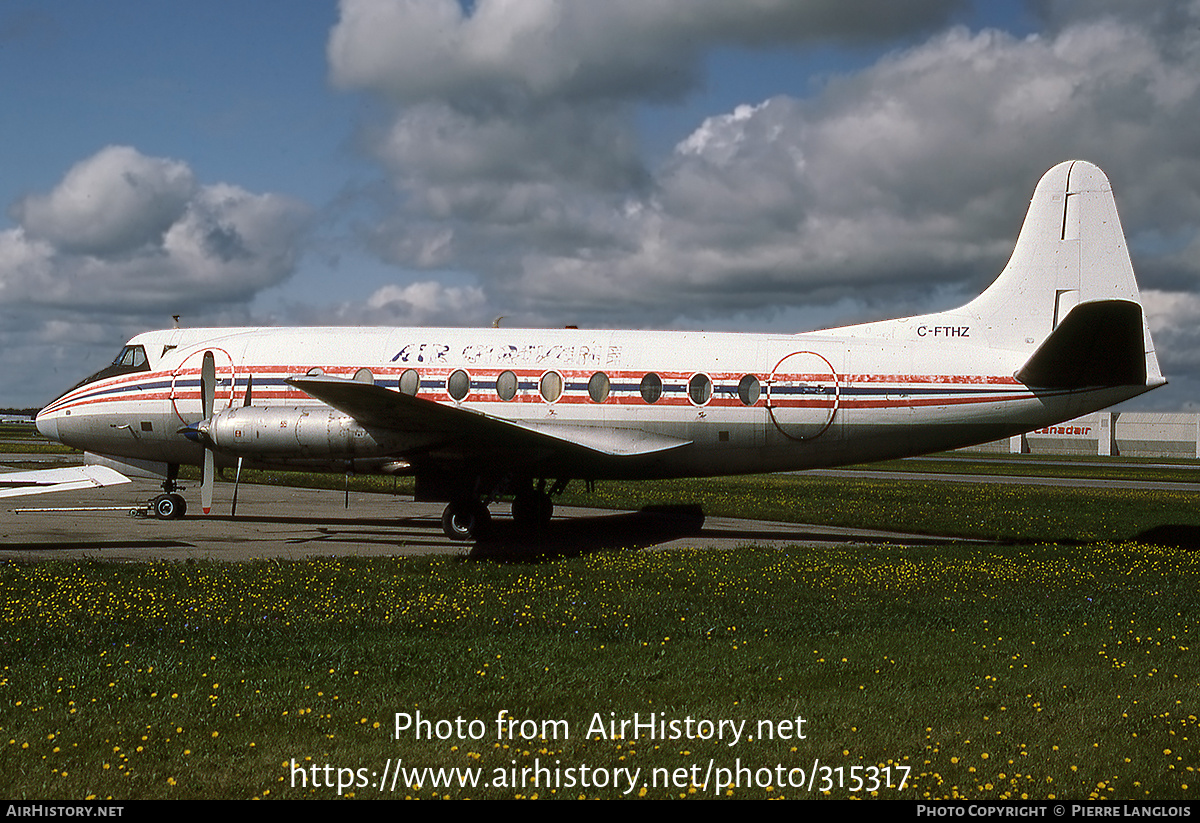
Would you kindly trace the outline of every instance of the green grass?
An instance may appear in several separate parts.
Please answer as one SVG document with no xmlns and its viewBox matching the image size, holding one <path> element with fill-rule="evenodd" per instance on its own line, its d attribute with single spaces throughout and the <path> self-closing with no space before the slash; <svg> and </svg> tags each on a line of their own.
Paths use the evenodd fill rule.
<svg viewBox="0 0 1200 823">
<path fill-rule="evenodd" d="M 912 473 L 932 473 L 1051 477 L 1092 478 L 1192 483 L 1200 483 L 1200 468 L 1195 459 L 1108 457 L 1084 455 L 995 455 L 981 460 L 979 455 L 967 452 L 939 454 L 939 459 L 915 458 L 877 463 L 855 467 L 867 471 L 900 471 Z"/>
<path fill-rule="evenodd" d="M 21 442 L 12 442 L 0 443 L 0 454 L 26 453 L 33 454 L 80 454 L 75 450 L 59 444 L 40 442 L 32 440 L 27 442 L 22 440 Z"/>
<path fill-rule="evenodd" d="M 11 798 L 334 797 L 338 768 L 381 772 L 388 757 L 412 767 L 479 769 L 485 779 L 535 764 L 597 769 L 640 768 L 640 784 L 687 769 L 747 767 L 743 783 L 781 764 L 833 780 L 827 794 L 782 784 L 696 789 L 695 797 L 850 797 L 853 777 L 891 776 L 875 795 L 882 798 L 1197 799 L 1200 678 L 1194 647 L 1200 624 L 1200 556 L 1178 550 L 1106 544 L 1081 546 L 820 549 L 614 552 L 538 564 L 495 564 L 448 559 L 333 559 L 305 562 L 151 564 L 51 563 L 0 566 L 5 611 L 0 616 L 0 792 Z M 586 734 L 593 720 L 630 719 L 638 717 L 744 722 L 803 720 L 804 740 L 631 740 Z M 616 797 L 617 787 L 399 788 L 388 797 Z M 395 736 L 395 715 L 481 723 L 483 737 L 416 740 L 410 730 Z M 519 721 L 565 721 L 570 737 L 497 739 L 495 720 L 501 710 Z M 689 796 L 689 787 L 650 785 L 647 797 Z M 343 793 L 378 798 L 379 790 L 353 785 Z M 316 764 L 323 786 L 308 785 Z"/>
<path fill-rule="evenodd" d="M 766 475 L 719 479 L 599 484 L 595 495 L 564 495 L 563 502 L 624 508 L 674 502 L 697 502 L 709 516 L 727 516 L 976 538 L 1030 541 L 1127 540 L 1150 527 L 1168 523 L 1200 524 L 1199 493 L 1013 485 L 949 483 L 927 480 L 915 474 L 912 480 L 858 479 L 847 480 L 796 475 Z"/>
</svg>

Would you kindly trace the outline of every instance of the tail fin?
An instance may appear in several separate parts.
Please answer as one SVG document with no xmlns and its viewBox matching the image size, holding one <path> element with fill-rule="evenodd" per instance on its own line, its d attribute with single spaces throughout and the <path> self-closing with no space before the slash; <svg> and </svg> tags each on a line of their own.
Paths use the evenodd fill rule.
<svg viewBox="0 0 1200 823">
<path fill-rule="evenodd" d="M 1163 382 L 1109 181 L 1100 168 L 1084 161 L 1067 161 L 1049 170 L 1038 183 L 1011 259 L 993 285 L 960 311 L 973 315 L 984 329 L 992 346 L 1029 354 L 1017 377 L 1028 385 L 1075 388 L 1087 385 L 1159 385 Z"/>
</svg>

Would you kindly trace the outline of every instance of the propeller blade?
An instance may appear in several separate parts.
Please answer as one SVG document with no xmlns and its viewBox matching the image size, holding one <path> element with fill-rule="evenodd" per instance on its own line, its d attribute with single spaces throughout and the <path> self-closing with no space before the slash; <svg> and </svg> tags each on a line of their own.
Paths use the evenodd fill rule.
<svg viewBox="0 0 1200 823">
<path fill-rule="evenodd" d="M 202 412 L 202 419 L 206 420 L 212 417 L 214 409 L 216 376 L 215 371 L 215 359 L 212 351 L 206 351 L 203 356 L 201 376 Z"/>
<path fill-rule="evenodd" d="M 238 489 L 240 481 L 240 475 L 243 463 L 243 457 L 239 456 L 237 462 L 235 476 L 235 483 L 233 491 L 232 507 L 231 512 L 231 517 L 236 516 Z"/>
<path fill-rule="evenodd" d="M 210 449 L 206 447 L 204 455 L 204 461 L 202 469 L 201 492 L 201 496 L 202 508 L 205 514 L 209 514 L 212 504 L 213 492 L 213 488 L 215 480 L 214 461 L 214 452 Z"/>
<path fill-rule="evenodd" d="M 203 421 L 207 422 L 211 419 L 214 411 L 216 378 L 215 369 L 215 359 L 212 351 L 206 351 L 203 356 L 201 375 L 201 388 Z M 202 509 L 206 515 L 210 512 L 212 504 L 213 488 L 215 482 L 214 455 L 212 449 L 206 446 L 202 471 L 201 489 Z"/>
<path fill-rule="evenodd" d="M 252 403 L 253 377 L 252 373 L 247 376 L 247 383 L 245 396 L 243 406 L 248 408 Z"/>
</svg>

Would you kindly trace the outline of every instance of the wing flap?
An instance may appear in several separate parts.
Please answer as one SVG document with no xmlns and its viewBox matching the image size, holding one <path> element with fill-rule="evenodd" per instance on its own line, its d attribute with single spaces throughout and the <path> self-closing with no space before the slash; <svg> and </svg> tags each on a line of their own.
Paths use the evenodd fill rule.
<svg viewBox="0 0 1200 823">
<path fill-rule="evenodd" d="M 484 451 L 490 448 L 571 448 L 609 457 L 627 457 L 652 454 L 688 445 L 691 441 L 645 431 L 640 429 L 532 422 L 504 419 L 463 407 L 445 405 L 371 384 L 324 375 L 288 378 L 287 382 L 311 396 L 352 417 L 364 426 L 401 431 L 445 436 L 449 440 L 469 440 L 475 450 Z"/>
</svg>

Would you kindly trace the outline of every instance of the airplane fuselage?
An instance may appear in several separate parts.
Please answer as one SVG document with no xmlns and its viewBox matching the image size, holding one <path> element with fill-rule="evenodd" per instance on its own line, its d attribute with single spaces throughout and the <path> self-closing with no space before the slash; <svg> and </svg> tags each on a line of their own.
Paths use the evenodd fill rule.
<svg viewBox="0 0 1200 823">
<path fill-rule="evenodd" d="M 217 455 L 243 455 L 258 464 L 340 469 L 352 460 L 356 471 L 395 466 L 397 457 L 439 447 L 427 434 L 372 430 L 338 414 L 284 380 L 289 377 L 316 374 L 360 380 L 436 402 L 528 424 L 631 430 L 687 441 L 684 446 L 618 460 L 548 459 L 538 470 L 547 475 L 587 478 L 701 476 L 789 470 L 890 458 L 979 443 L 1056 422 L 1139 394 L 1145 387 L 1035 392 L 1012 376 L 1026 355 L 990 347 L 986 330 L 938 317 L 935 325 L 914 317 L 896 327 L 880 324 L 844 329 L 842 334 L 757 335 L 728 333 L 493 329 L 287 328 L 169 330 L 143 333 L 128 343 L 145 348 L 149 369 L 87 383 L 50 404 L 38 419 L 44 433 L 77 448 L 119 457 L 175 463 L 200 463 L 203 448 L 177 435 L 178 428 L 201 419 L 200 376 L 202 353 L 213 352 L 217 373 L 215 411 L 258 432 L 253 442 L 229 428 Z M 251 405 L 241 410 L 249 386 Z"/>
</svg>

